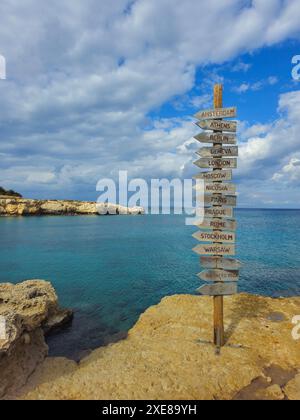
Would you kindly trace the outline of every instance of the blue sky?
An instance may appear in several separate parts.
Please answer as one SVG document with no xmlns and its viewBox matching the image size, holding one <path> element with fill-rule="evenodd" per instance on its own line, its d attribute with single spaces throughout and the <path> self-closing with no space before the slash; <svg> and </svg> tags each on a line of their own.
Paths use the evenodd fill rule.
<svg viewBox="0 0 300 420">
<path fill-rule="evenodd" d="M 102 178 L 117 178 L 119 170 L 127 170 L 132 178 L 188 178 L 198 171 L 192 163 L 199 144 L 192 139 L 198 131 L 191 116 L 200 109 L 211 107 L 213 83 L 224 83 L 224 106 L 238 106 L 240 157 L 235 179 L 239 186 L 239 202 L 241 207 L 277 207 L 300 208 L 300 82 L 292 79 L 292 57 L 300 54 L 300 4 L 298 0 L 210 0 L 141 0 L 87 1 L 55 0 L 51 2 L 33 0 L 2 0 L 1 5 L 0 28 L 0 52 L 7 60 L 7 80 L 0 80 L 1 109 L 0 118 L 0 185 L 15 189 L 31 198 L 68 198 L 96 200 L 96 182 Z"/>
</svg>

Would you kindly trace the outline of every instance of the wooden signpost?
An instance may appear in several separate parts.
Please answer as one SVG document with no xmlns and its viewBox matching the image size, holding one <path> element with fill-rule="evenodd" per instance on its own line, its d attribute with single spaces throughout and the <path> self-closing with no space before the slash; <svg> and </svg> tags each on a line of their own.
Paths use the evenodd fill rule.
<svg viewBox="0 0 300 420">
<path fill-rule="evenodd" d="M 205 270 L 197 275 L 203 281 L 211 283 L 201 287 L 197 290 L 200 294 L 214 296 L 214 343 L 217 347 L 218 354 L 221 347 L 225 345 L 223 312 L 224 306 L 223 296 L 237 294 L 237 285 L 241 263 L 233 258 L 227 258 L 235 255 L 236 222 L 233 218 L 233 208 L 237 203 L 236 186 L 228 181 L 232 181 L 232 169 L 237 168 L 238 147 L 234 146 L 237 142 L 236 134 L 238 122 L 230 120 L 223 120 L 223 118 L 236 118 L 237 111 L 235 107 L 223 108 L 223 89 L 222 85 L 214 85 L 214 109 L 200 111 L 193 116 L 199 120 L 196 124 L 205 131 L 195 136 L 195 139 L 201 143 L 211 143 L 213 147 L 202 147 L 197 153 L 201 158 L 194 162 L 197 167 L 213 170 L 206 172 L 202 172 L 194 176 L 194 180 L 203 180 L 204 182 L 195 184 L 196 191 L 204 189 L 204 197 L 197 197 L 204 208 L 204 220 L 195 222 L 195 226 L 200 227 L 200 231 L 194 233 L 193 237 L 202 243 L 196 246 L 193 251 L 200 255 L 200 264 Z"/>
</svg>

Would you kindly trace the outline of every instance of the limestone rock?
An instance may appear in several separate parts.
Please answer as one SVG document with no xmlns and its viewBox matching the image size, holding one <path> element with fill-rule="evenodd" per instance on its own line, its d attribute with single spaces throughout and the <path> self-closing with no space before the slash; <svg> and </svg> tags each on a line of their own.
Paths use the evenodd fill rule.
<svg viewBox="0 0 300 420">
<path fill-rule="evenodd" d="M 256 395 L 256 399 L 261 400 L 268 400 L 270 401 L 275 400 L 273 401 L 280 400 L 284 400 L 285 398 L 285 396 L 280 387 L 278 384 L 276 384 L 264 389 L 263 389 L 257 392 Z"/>
<path fill-rule="evenodd" d="M 221 355 L 217 356 L 211 343 L 212 335 L 212 298 L 184 295 L 167 297 L 159 304 L 148 309 L 130 331 L 126 339 L 94 351 L 76 366 L 66 359 L 47 359 L 36 371 L 21 394 L 20 399 L 168 399 L 226 400 L 235 399 L 239 392 L 249 387 L 259 378 L 263 379 L 264 394 L 261 398 L 271 399 L 275 398 L 282 399 L 282 383 L 280 378 L 271 372 L 280 372 L 287 377 L 300 366 L 299 344 L 291 338 L 291 320 L 294 315 L 300 313 L 300 298 L 274 299 L 242 294 L 225 298 L 225 312 L 227 344 L 222 350 Z M 292 397 L 297 397 L 298 379 L 287 386 L 286 393 Z M 270 316 L 274 312 L 283 314 L 280 322 L 274 322 Z M 267 382 L 266 377 L 271 377 L 272 384 Z M 273 366 L 281 367 L 276 370 Z"/>
<path fill-rule="evenodd" d="M 90 215 L 123 214 L 135 215 L 144 213 L 144 209 L 141 207 L 137 207 L 129 208 L 114 204 L 101 203 L 66 200 L 34 200 L 21 198 L 0 196 L 0 216 L 45 215 Z"/>
<path fill-rule="evenodd" d="M 63 310 L 59 308 L 57 296 L 53 288 L 49 282 L 38 280 L 31 280 L 15 285 L 8 283 L 4 284 L 0 284 L 0 320 L 1 324 L 0 345 L 0 398 L 6 393 L 17 389 L 21 386 L 25 384 L 28 378 L 36 368 L 38 364 L 42 362 L 46 356 L 48 351 L 44 338 L 44 328 L 48 331 L 62 324 L 71 318 L 72 312 L 68 310 Z"/>
<path fill-rule="evenodd" d="M 300 374 L 298 374 L 295 378 L 288 383 L 284 389 L 284 391 L 286 395 L 289 400 L 295 400 L 299 401 L 300 399 Z"/>
</svg>

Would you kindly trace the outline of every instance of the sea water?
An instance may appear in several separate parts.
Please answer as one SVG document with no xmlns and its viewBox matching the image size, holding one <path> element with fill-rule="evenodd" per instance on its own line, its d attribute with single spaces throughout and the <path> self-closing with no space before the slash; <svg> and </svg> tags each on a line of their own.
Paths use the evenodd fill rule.
<svg viewBox="0 0 300 420">
<path fill-rule="evenodd" d="M 196 275 L 200 271 L 199 258 L 191 249 L 198 243 L 191 235 L 198 229 L 185 225 L 185 215 L 145 215 L 141 216 L 77 216 L 0 218 L 0 282 L 18 282 L 28 279 L 42 279 L 51 281 L 57 291 L 61 305 L 75 309 L 74 323 L 62 332 L 49 338 L 50 354 L 76 357 L 86 350 L 101 346 L 117 334 L 124 333 L 133 326 L 142 312 L 151 305 L 156 304 L 166 295 L 192 293 L 202 284 Z M 240 277 L 239 286 L 240 291 L 276 297 L 300 295 L 300 210 L 238 210 L 235 215 L 238 221 L 237 240 L 237 256 L 244 264 Z"/>
</svg>

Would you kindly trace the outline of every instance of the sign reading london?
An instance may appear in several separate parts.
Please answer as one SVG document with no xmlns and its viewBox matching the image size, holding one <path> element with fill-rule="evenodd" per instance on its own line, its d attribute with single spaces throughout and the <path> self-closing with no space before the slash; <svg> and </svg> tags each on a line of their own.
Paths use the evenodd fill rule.
<svg viewBox="0 0 300 420">
<path fill-rule="evenodd" d="M 192 236 L 201 243 L 192 249 L 200 256 L 200 264 L 204 270 L 198 274 L 199 279 L 210 284 L 201 287 L 196 291 L 203 295 L 209 295 L 214 297 L 214 342 L 219 349 L 224 343 L 223 297 L 237 293 L 237 283 L 239 279 L 239 271 L 241 264 L 238 260 L 230 257 L 235 256 L 236 228 L 236 222 L 234 218 L 233 209 L 237 204 L 236 187 L 232 182 L 232 169 L 237 168 L 238 147 L 236 134 L 238 121 L 224 120 L 224 118 L 235 118 L 237 114 L 236 107 L 222 108 L 222 85 L 216 85 L 214 89 L 214 109 L 205 110 L 197 112 L 194 117 L 199 120 L 196 124 L 204 130 L 194 138 L 201 143 L 208 143 L 212 144 L 201 148 L 196 152 L 200 157 L 193 163 L 200 168 L 210 170 L 198 173 L 193 178 L 197 180 L 203 180 L 203 183 L 195 183 L 196 194 L 200 189 L 203 194 L 196 197 L 198 202 L 204 209 L 204 219 L 194 223 L 200 230 Z"/>
</svg>

